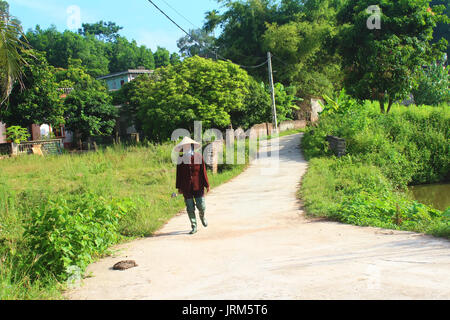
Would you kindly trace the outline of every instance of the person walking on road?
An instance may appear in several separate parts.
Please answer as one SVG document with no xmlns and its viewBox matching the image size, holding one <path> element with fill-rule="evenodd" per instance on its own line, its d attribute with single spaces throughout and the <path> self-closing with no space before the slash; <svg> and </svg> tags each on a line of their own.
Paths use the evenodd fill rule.
<svg viewBox="0 0 450 320">
<path fill-rule="evenodd" d="M 206 208 L 205 189 L 209 192 L 210 188 L 204 159 L 201 152 L 195 150 L 201 147 L 199 143 L 187 137 L 185 137 L 182 142 L 175 147 L 175 152 L 183 152 L 181 163 L 177 165 L 176 178 L 176 187 L 181 195 L 183 194 L 192 229 L 191 234 L 197 233 L 197 222 L 195 208 L 197 207 L 201 221 L 204 227 L 207 227 L 208 225 L 205 215 Z"/>
</svg>

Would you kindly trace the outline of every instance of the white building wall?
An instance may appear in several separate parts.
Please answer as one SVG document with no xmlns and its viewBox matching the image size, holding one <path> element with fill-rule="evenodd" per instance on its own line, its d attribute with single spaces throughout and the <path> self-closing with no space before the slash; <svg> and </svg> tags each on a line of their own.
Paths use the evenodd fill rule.
<svg viewBox="0 0 450 320">
<path fill-rule="evenodd" d="M 0 124 L 0 143 L 4 143 L 8 142 L 6 140 L 6 127 L 1 121 Z"/>
</svg>

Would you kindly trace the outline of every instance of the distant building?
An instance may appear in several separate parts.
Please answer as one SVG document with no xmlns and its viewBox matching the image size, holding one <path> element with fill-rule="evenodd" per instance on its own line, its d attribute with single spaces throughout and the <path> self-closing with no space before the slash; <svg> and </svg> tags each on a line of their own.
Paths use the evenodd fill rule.
<svg viewBox="0 0 450 320">
<path fill-rule="evenodd" d="M 114 73 L 104 76 L 97 78 L 97 80 L 105 80 L 109 91 L 115 91 L 121 89 L 124 84 L 133 81 L 137 77 L 141 75 L 146 74 L 150 75 L 155 71 L 151 70 L 147 70 L 143 68 L 137 69 L 131 69 L 121 72 Z"/>
</svg>

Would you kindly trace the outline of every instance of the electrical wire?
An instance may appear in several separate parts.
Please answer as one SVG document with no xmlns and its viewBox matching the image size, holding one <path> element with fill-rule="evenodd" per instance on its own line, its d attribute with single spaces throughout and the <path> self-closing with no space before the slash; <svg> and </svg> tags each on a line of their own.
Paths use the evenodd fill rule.
<svg viewBox="0 0 450 320">
<path fill-rule="evenodd" d="M 205 49 L 222 60 L 226 61 L 230 60 L 221 56 L 216 52 L 218 51 L 213 51 L 205 46 L 204 46 L 198 41 L 190 34 L 178 24 L 167 14 L 160 8 L 151 0 L 146 0 L 150 3 L 159 11 L 169 20 L 182 31 L 192 40 Z M 265 62 L 259 65 L 253 66 L 248 66 L 240 65 L 236 63 L 235 64 L 242 68 L 247 69 L 255 69 L 260 67 L 268 63 L 267 59 Z"/>
<path fill-rule="evenodd" d="M 199 27 L 194 24 L 178 11 L 165 0 L 160 0 L 162 1 L 175 12 L 181 17 L 195 28 L 197 29 L 201 29 Z"/>
</svg>

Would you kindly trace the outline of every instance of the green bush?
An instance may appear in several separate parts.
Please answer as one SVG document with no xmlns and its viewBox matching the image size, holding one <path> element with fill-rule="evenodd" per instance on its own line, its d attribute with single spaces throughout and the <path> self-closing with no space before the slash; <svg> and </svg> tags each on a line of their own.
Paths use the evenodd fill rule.
<svg viewBox="0 0 450 320">
<path fill-rule="evenodd" d="M 450 135 L 450 116 L 447 105 L 438 108 L 426 107 L 395 107 L 393 112 L 387 115 L 378 114 L 379 106 L 367 101 L 363 107 L 348 107 L 345 112 L 327 112 L 321 115 L 320 122 L 314 127 L 309 128 L 302 142 L 305 155 L 310 161 L 309 169 L 303 180 L 300 195 L 309 214 L 328 218 L 350 224 L 423 232 L 439 236 L 450 237 L 449 212 L 445 213 L 412 200 L 403 192 L 409 184 L 428 183 L 448 181 L 450 168 L 450 146 L 448 142 Z M 346 139 L 348 154 L 340 159 L 334 157 L 328 147 L 326 135 L 335 135 Z"/>
<path fill-rule="evenodd" d="M 66 280 L 69 275 L 69 267 L 77 267 L 82 271 L 92 262 L 94 257 L 105 253 L 110 246 L 118 242 L 121 237 L 118 232 L 119 221 L 132 207 L 132 203 L 125 201 L 107 200 L 94 194 L 87 194 L 67 199 L 61 196 L 48 200 L 31 213 L 31 222 L 27 225 L 24 235 L 25 241 L 33 257 L 31 273 L 35 278 L 41 278 L 50 273 L 59 280 Z"/>
<path fill-rule="evenodd" d="M 450 103 L 450 78 L 449 74 L 450 70 L 449 66 L 446 67 L 439 63 L 435 63 L 427 68 L 426 70 L 422 70 L 417 74 L 418 82 L 418 86 L 412 91 L 416 103 L 422 105 L 438 105 L 442 103 Z"/>
</svg>

